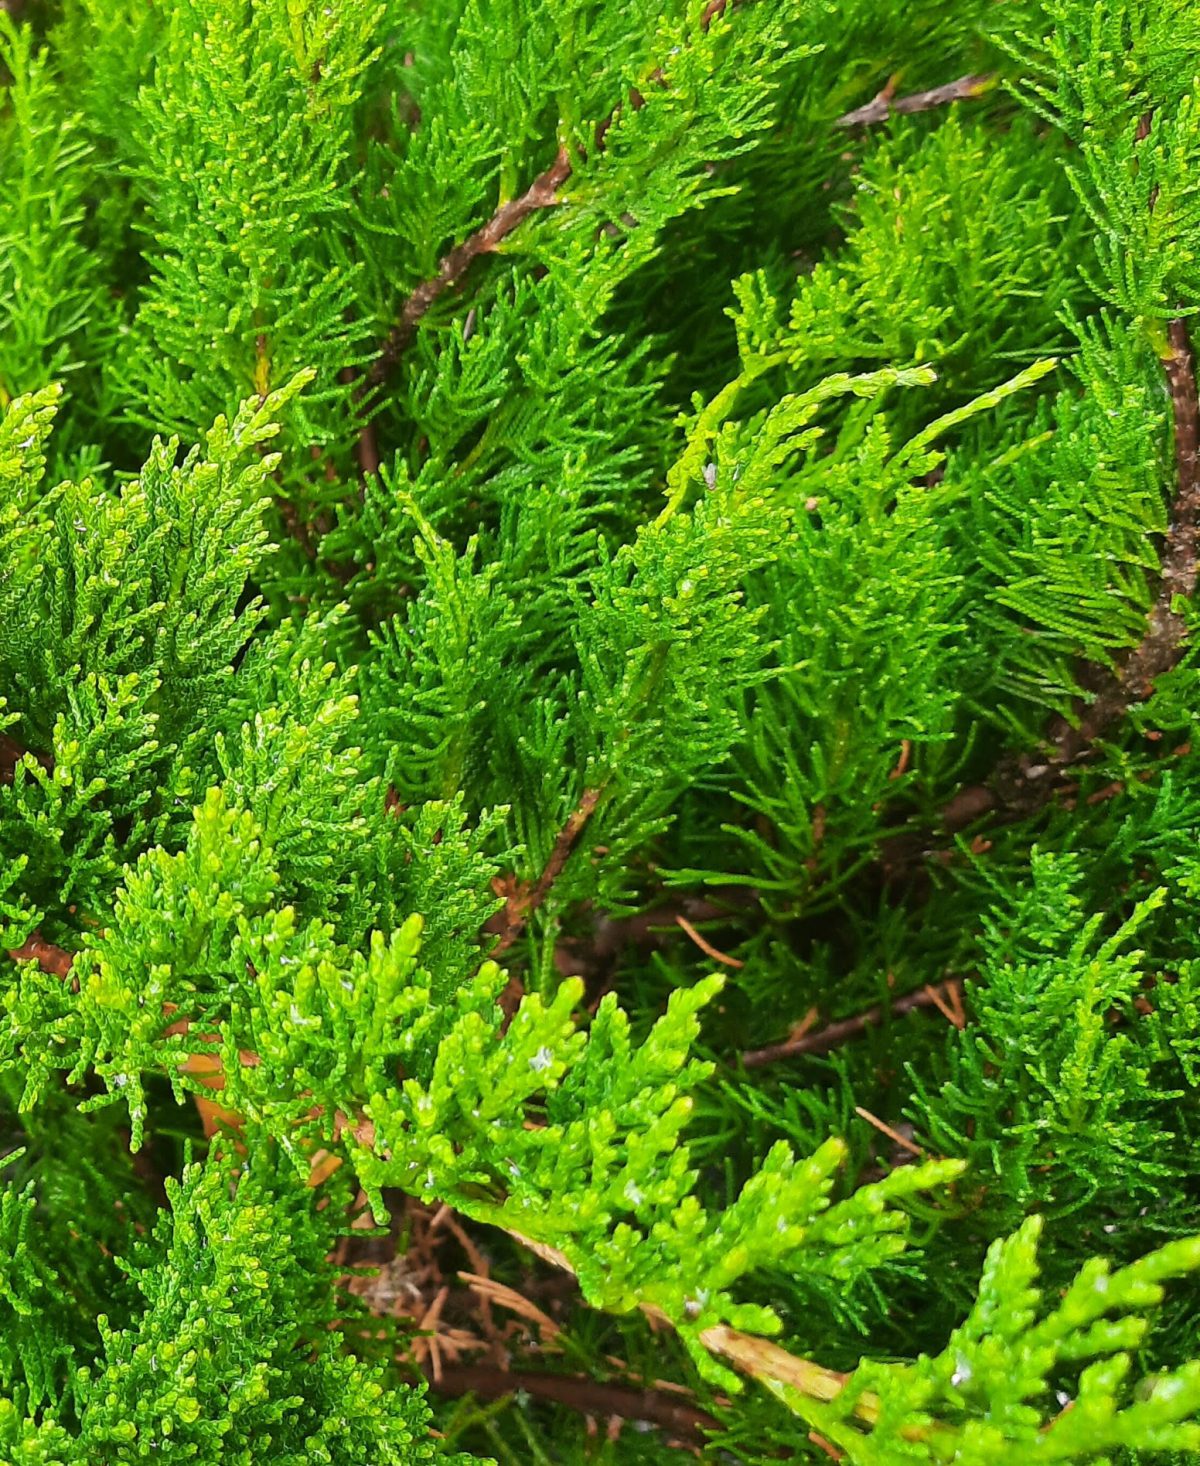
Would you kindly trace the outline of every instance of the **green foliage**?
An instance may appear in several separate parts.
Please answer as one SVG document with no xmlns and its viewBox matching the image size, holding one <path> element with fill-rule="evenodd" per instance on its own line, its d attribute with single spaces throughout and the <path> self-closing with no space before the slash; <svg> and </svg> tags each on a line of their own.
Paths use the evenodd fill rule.
<svg viewBox="0 0 1200 1466">
<path fill-rule="evenodd" d="M 797 281 L 786 311 L 786 324 L 774 346 L 800 377 L 863 362 L 926 363 L 937 369 L 941 393 L 958 399 L 990 388 L 1004 364 L 1052 354 L 1066 344 L 1060 317 L 1082 293 L 1076 266 L 1080 223 L 1063 188 L 1032 180 L 1025 161 L 1037 140 L 1032 123 L 1020 116 L 1000 135 L 952 112 L 943 125 L 923 136 L 903 131 L 864 156 L 852 199 L 836 211 L 846 236 L 844 245 Z M 781 308 L 756 300 L 739 329 L 753 341 Z M 1047 256 L 1061 256 L 1048 270 Z"/>
<path fill-rule="evenodd" d="M 383 1189 L 396 1186 L 428 1201 L 449 1199 L 463 1212 L 561 1252 L 594 1305 L 618 1313 L 649 1306 L 671 1319 L 689 1344 L 716 1323 L 774 1331 L 779 1322 L 761 1308 L 738 1305 L 730 1288 L 743 1275 L 805 1249 L 840 1276 L 876 1265 L 900 1245 L 905 1218 L 887 1205 L 958 1174 L 953 1163 L 905 1169 L 825 1210 L 843 1147 L 833 1140 L 804 1163 L 778 1144 L 730 1208 L 710 1216 L 694 1192 L 697 1177 L 681 1134 L 693 1109 L 690 1093 L 712 1070 L 686 1056 L 698 1033 L 697 1013 L 721 986 L 718 977 L 674 994 L 666 1011 L 635 1050 L 627 1019 L 610 994 L 585 1035 L 573 1015 L 582 985 L 568 980 L 548 1004 L 529 994 L 507 1026 L 496 1000 L 504 975 L 490 962 L 455 994 L 434 995 L 430 974 L 417 966 L 420 918 L 414 916 L 388 938 L 375 931 L 366 956 L 335 944 L 331 926 L 272 903 L 281 880 L 259 825 L 213 790 L 197 812 L 185 851 L 144 855 L 116 895 L 111 926 L 77 953 L 71 987 L 31 963 L 20 968 L 6 998 L 5 1054 L 25 1079 L 21 1108 L 34 1108 L 60 1071 L 72 1082 L 91 1072 L 105 1087 L 83 1107 L 126 1106 L 135 1148 L 141 1144 L 147 1115 L 147 1073 L 162 1073 L 176 1092 L 205 1093 L 204 1077 L 185 1061 L 217 1048 L 204 1030 L 217 1029 L 225 1082 L 222 1099 L 273 1138 L 305 1177 L 313 1146 L 341 1147 L 381 1215 Z M 164 1013 L 192 1014 L 188 1031 L 164 1033 Z M 134 986 L 128 975 L 140 964 L 146 976 Z"/>
<path fill-rule="evenodd" d="M 5 325 L 0 358 L 0 400 L 5 406 L 14 395 L 41 388 L 79 367 L 80 337 L 101 308 L 103 281 L 84 241 L 82 227 L 88 191 L 95 186 L 89 155 L 91 151 L 84 123 L 78 112 L 63 114 L 47 51 L 38 45 L 30 28 L 17 26 L 7 11 L 0 15 L 0 64 L 7 83 L 0 134 L 0 183 L 7 201 L 0 236 L 0 293 Z"/>
<path fill-rule="evenodd" d="M 141 293 L 116 381 L 139 424 L 194 434 L 253 390 L 265 396 L 313 364 L 322 368 L 309 399 L 315 404 L 345 395 L 328 363 L 357 353 L 344 318 L 354 301 L 352 261 L 347 257 L 336 222 L 350 209 L 345 173 L 365 74 L 379 55 L 370 38 L 382 15 L 380 6 L 229 5 L 202 3 L 173 8 L 157 45 L 153 78 L 138 92 L 133 144 L 133 185 L 144 206 L 149 281 Z M 303 430 L 319 431 L 301 407 Z"/>
<path fill-rule="evenodd" d="M 1145 984 L 1144 953 L 1129 950 L 1129 943 L 1168 896 L 1164 887 L 1152 892 L 1109 937 L 1102 939 L 1103 914 L 1087 915 L 1078 896 L 1081 874 L 1076 857 L 1034 853 L 1029 889 L 987 921 L 980 979 L 970 987 L 974 1022 L 952 1044 L 949 1069 L 937 1094 L 923 1093 L 921 1107 L 937 1149 L 971 1158 L 970 1170 L 986 1193 L 980 1203 L 1001 1228 L 1011 1226 L 1032 1208 L 1059 1216 L 1125 1193 L 1129 1206 L 1144 1206 L 1160 1192 L 1164 1177 L 1186 1175 L 1187 1163 L 1166 1120 L 1170 1103 L 1182 1099 L 1186 1089 L 1170 1087 L 1170 1065 L 1137 1035 L 1135 1001 Z M 992 1101 L 996 1091 L 1007 1097 L 1002 1111 Z"/>
<path fill-rule="evenodd" d="M 166 1183 L 167 1205 L 150 1236 L 138 1237 L 127 1228 L 117 1266 L 127 1276 L 121 1323 L 101 1313 L 92 1323 L 88 1364 L 77 1362 L 64 1408 L 21 1422 L 19 1404 L 37 1409 L 46 1402 L 59 1349 L 54 1326 L 77 1305 L 65 1278 L 58 1278 L 28 1244 L 37 1183 L 5 1188 L 0 1204 L 6 1251 L 22 1289 L 4 1294 L 19 1326 L 5 1331 L 5 1352 L 16 1357 L 6 1370 L 7 1399 L 0 1405 L 0 1441 L 14 1460 L 72 1465 L 99 1460 L 262 1460 L 264 1451 L 279 1462 L 418 1462 L 453 1459 L 428 1439 L 428 1410 L 414 1391 L 385 1387 L 376 1372 L 341 1353 L 327 1252 L 331 1230 L 286 1172 L 272 1171 L 264 1153 L 250 1166 L 235 1166 L 215 1152 L 204 1166 L 192 1164 Z"/>
<path fill-rule="evenodd" d="M 192 787 L 192 760 L 212 757 L 211 731 L 239 656 L 263 614 L 262 601 L 243 594 L 265 551 L 263 484 L 274 462 L 256 451 L 277 431 L 271 417 L 305 379 L 300 377 L 288 392 L 244 407 L 231 423 L 219 418 L 204 443 L 178 463 L 178 442 L 158 440 L 140 476 L 113 495 L 90 478 L 37 493 L 40 459 L 25 459 L 26 475 L 12 479 L 4 511 L 9 551 L 3 597 L 8 632 L 0 655 L 24 743 L 47 750 L 48 758 L 23 755 L 3 791 L 8 848 L 27 859 L 33 883 L 63 903 L 100 904 L 110 896 L 122 849 L 138 849 L 152 831 L 163 831 Z M 53 404 L 37 397 L 16 400 L 9 409 L 9 433 L 32 429 L 18 448 L 36 454 Z"/>
<path fill-rule="evenodd" d="M 1200 1443 L 1196 1424 L 1189 1421 L 1200 1400 L 1200 1372 L 1194 1364 L 1129 1385 L 1132 1356 L 1147 1332 L 1144 1310 L 1161 1302 L 1165 1284 L 1200 1267 L 1200 1249 L 1194 1239 L 1172 1243 L 1115 1272 L 1100 1258 L 1082 1268 L 1053 1308 L 1045 1309 L 1037 1280 L 1040 1219 L 1034 1215 L 1013 1236 L 997 1241 L 989 1250 L 976 1304 L 941 1353 L 907 1366 L 863 1365 L 829 1406 L 796 1399 L 795 1404 L 830 1440 L 848 1446 L 854 1459 L 872 1463 L 896 1460 L 980 1462 L 1091 1460 L 1103 1466 L 1118 1447 L 1194 1451 Z"/>
<path fill-rule="evenodd" d="M 1196 1267 L 1200 788 L 1192 321 L 1200 305 L 1196 7 L 1174 0 L 925 3 L 530 0 L 193 0 L 0 6 L 0 949 L 0 1463 L 334 1461 L 673 1462 L 681 1443 L 738 1466 L 777 1460 L 1142 1466 L 1200 1452 L 1200 1330 L 1186 1281 Z"/>
</svg>

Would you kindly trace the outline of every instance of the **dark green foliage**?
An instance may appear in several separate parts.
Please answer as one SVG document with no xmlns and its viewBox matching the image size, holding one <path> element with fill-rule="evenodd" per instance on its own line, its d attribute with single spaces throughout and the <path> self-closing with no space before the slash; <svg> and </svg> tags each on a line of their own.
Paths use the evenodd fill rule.
<svg viewBox="0 0 1200 1466">
<path fill-rule="evenodd" d="M 1077 894 L 1082 875 L 1076 858 L 1034 852 L 1029 891 L 993 915 L 985 928 L 983 964 L 970 994 L 977 1019 L 950 1052 L 950 1070 L 937 1097 L 923 1096 L 922 1109 L 939 1150 L 971 1156 L 989 1221 L 1006 1228 L 1034 1208 L 1048 1216 L 1075 1213 L 1098 1197 L 1124 1195 L 1130 1210 L 1147 1205 L 1161 1192 L 1164 1175 L 1185 1179 L 1190 1167 L 1167 1120 L 1168 1104 L 1187 1094 L 1177 1066 L 1159 1044 L 1137 1042 L 1135 1000 L 1145 985 L 1144 954 L 1129 948 L 1168 893 L 1161 887 L 1135 906 L 1126 923 L 1104 939 L 1102 914 L 1087 916 Z M 1007 1098 L 1003 1109 L 994 1104 L 997 1092 Z M 1192 986 L 1184 975 L 1181 996 Z"/>
<path fill-rule="evenodd" d="M 857 1466 L 1179 1463 L 1200 1451 L 1196 1290 L 1200 1057 L 1200 667 L 1195 654 L 1199 414 L 1189 342 L 1200 301 L 1200 19 L 1185 0 L 914 3 L 286 0 L 0 2 L 0 948 L 0 1464 L 484 1461 L 665 1466 L 686 1448 L 735 1466 L 843 1457 Z"/>
</svg>

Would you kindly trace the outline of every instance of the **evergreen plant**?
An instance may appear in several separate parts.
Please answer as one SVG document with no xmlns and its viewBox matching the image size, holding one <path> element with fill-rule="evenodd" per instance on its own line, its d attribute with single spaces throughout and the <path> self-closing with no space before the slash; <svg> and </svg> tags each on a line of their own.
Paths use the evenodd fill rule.
<svg viewBox="0 0 1200 1466">
<path fill-rule="evenodd" d="M 1200 409 L 1200 7 L 1175 0 L 0 0 L 0 1466 L 115 1466 L 119 1463 L 600 1466 L 846 1461 L 851 1466 L 1174 1466 L 1200 1458 Z"/>
</svg>

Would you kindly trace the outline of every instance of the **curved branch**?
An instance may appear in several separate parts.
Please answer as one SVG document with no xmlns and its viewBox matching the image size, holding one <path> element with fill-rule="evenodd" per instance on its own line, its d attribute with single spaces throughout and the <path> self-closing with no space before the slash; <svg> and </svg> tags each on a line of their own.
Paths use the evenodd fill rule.
<svg viewBox="0 0 1200 1466">
<path fill-rule="evenodd" d="M 537 881 L 532 887 L 509 896 L 502 918 L 505 924 L 490 955 L 492 959 L 506 952 L 523 932 L 531 914 L 540 907 L 567 864 L 604 792 L 602 786 L 585 790 L 579 802 L 558 833 L 553 848 Z"/>
<path fill-rule="evenodd" d="M 566 148 L 560 146 L 554 162 L 538 176 L 523 194 L 501 206 L 488 221 L 443 257 L 434 276 L 416 287 L 405 302 L 399 320 L 391 329 L 365 378 L 365 389 L 381 386 L 388 377 L 415 333 L 418 323 L 442 294 L 460 282 L 475 259 L 498 248 L 501 243 L 530 214 L 559 202 L 558 191 L 571 175 L 572 163 Z"/>
</svg>

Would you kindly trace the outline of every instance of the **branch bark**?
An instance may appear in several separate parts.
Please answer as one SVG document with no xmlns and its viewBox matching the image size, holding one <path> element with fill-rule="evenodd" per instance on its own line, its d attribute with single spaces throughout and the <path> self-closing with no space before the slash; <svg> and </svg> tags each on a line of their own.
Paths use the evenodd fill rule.
<svg viewBox="0 0 1200 1466">
<path fill-rule="evenodd" d="M 368 390 L 380 386 L 388 377 L 415 333 L 418 323 L 443 293 L 460 282 L 475 259 L 496 249 L 530 214 L 559 202 L 558 191 L 571 175 L 572 163 L 566 148 L 560 146 L 554 162 L 538 176 L 523 194 L 501 206 L 487 222 L 446 254 L 439 264 L 437 274 L 416 287 L 404 304 L 399 321 L 391 329 L 366 376 L 365 385 Z"/>
<path fill-rule="evenodd" d="M 747 1068 L 758 1068 L 777 1061 L 809 1054 L 824 1054 L 844 1043 L 860 1037 L 870 1029 L 883 1023 L 885 1016 L 899 1017 L 910 1012 L 931 1008 L 943 1011 L 943 1004 L 961 996 L 961 980 L 956 978 L 936 985 L 929 985 L 898 998 L 886 1007 L 878 1003 L 864 1012 L 770 1046 L 745 1052 L 742 1056 L 742 1065 Z"/>
<path fill-rule="evenodd" d="M 53 772 L 54 760 L 50 755 L 33 753 L 7 734 L 0 733 L 0 783 L 10 784 L 14 777 L 17 765 L 28 752 L 46 772 Z"/>
<path fill-rule="evenodd" d="M 442 1367 L 431 1387 L 451 1393 L 456 1383 L 460 1393 L 473 1392 L 492 1399 L 517 1388 L 593 1413 L 649 1422 L 699 1439 L 718 1423 L 698 1408 L 669 1399 L 663 1392 L 608 1385 L 582 1377 L 500 1373 L 475 1366 Z M 768 1341 L 721 1324 L 705 1330 L 699 1342 L 743 1372 L 765 1383 L 782 1383 L 814 1399 L 831 1400 L 843 1389 L 848 1376 L 791 1354 Z M 34 933 L 21 947 L 8 952 L 14 959 L 35 959 L 43 969 L 65 979 L 71 973 L 72 955 Z M 545 1261 L 574 1276 L 574 1268 L 559 1250 L 513 1232 L 513 1238 Z M 855 1406 L 855 1413 L 867 1424 L 874 1422 L 878 1406 L 873 1396 L 865 1393 Z M 571 846 L 591 815 L 584 798 L 564 830 L 574 827 Z M 217 1059 L 215 1071 L 206 1068 L 202 1084 L 219 1090 L 224 1079 Z M 571 849 L 558 856 L 565 837 L 561 833 L 547 870 L 555 863 L 560 871 Z M 654 1322 L 670 1327 L 668 1317 L 651 1304 L 641 1309 Z M 370 1121 L 357 1128 L 363 1143 L 373 1143 Z M 314 1167 L 309 1185 L 316 1185 L 329 1172 Z M 205 1100 L 197 1095 L 203 1116 Z M 243 1055 L 244 1060 L 253 1061 L 254 1055 Z"/>
<path fill-rule="evenodd" d="M 975 74 L 964 76 L 933 88 L 899 97 L 893 95 L 894 83 L 889 83 L 871 102 L 843 114 L 836 119 L 836 126 L 848 129 L 878 124 L 895 115 L 908 115 L 934 109 L 958 101 L 981 97 L 995 86 L 995 77 L 991 74 Z"/>
<path fill-rule="evenodd" d="M 364 392 L 384 384 L 412 338 L 420 320 L 443 293 L 460 282 L 475 259 L 494 250 L 530 214 L 559 203 L 559 191 L 572 174 L 573 166 L 567 147 L 560 145 L 554 162 L 536 177 L 524 194 L 500 206 L 491 219 L 442 257 L 436 275 L 417 286 L 404 304 L 399 321 L 390 330 L 364 379 Z M 707 31 L 715 18 L 724 15 L 730 0 L 709 0 L 698 21 L 702 31 Z M 604 136 L 615 114 L 610 114 L 596 129 L 597 148 L 603 150 Z M 645 103 L 641 93 L 634 89 L 630 100 L 635 110 Z M 661 71 L 656 69 L 651 76 L 661 79 Z"/>
<path fill-rule="evenodd" d="M 699 1336 L 700 1343 L 711 1352 L 729 1361 L 743 1373 L 770 1386 L 783 1384 L 812 1399 L 829 1402 L 846 1386 L 849 1376 L 790 1353 L 765 1339 L 722 1324 L 706 1328 Z M 575 1270 L 566 1256 L 557 1249 L 513 1231 L 509 1235 L 544 1261 L 575 1277 Z M 874 1395 L 865 1392 L 854 1405 L 854 1414 L 869 1425 L 878 1418 L 878 1401 Z M 656 1305 L 640 1304 L 641 1312 L 654 1324 L 668 1328 L 673 1327 L 669 1318 Z"/>
<path fill-rule="evenodd" d="M 649 1423 L 691 1444 L 703 1444 L 708 1433 L 721 1429 L 718 1421 L 706 1412 L 666 1392 L 599 1382 L 585 1376 L 558 1375 L 531 1371 L 507 1371 L 480 1365 L 459 1365 L 441 1368 L 440 1377 L 428 1376 L 431 1390 L 452 1397 L 471 1394 L 482 1400 L 496 1400 L 520 1390 L 538 1399 L 550 1400 L 596 1418 Z"/>
<path fill-rule="evenodd" d="M 64 949 L 46 941 L 38 931 L 34 931 L 19 948 L 7 949 L 7 955 L 14 961 L 34 960 L 43 972 L 65 980 L 70 976 L 73 960 L 73 955 Z"/>
<path fill-rule="evenodd" d="M 554 846 L 538 879 L 532 887 L 509 898 L 502 916 L 505 924 L 490 955 L 494 958 L 510 949 L 524 930 L 530 915 L 541 906 L 566 866 L 602 796 L 604 790 L 598 787 L 585 790 L 578 804 L 558 833 Z"/>
</svg>

